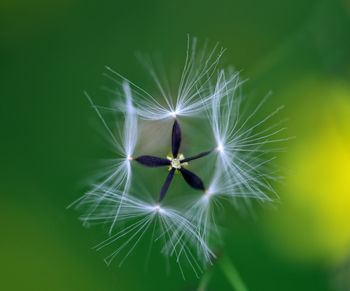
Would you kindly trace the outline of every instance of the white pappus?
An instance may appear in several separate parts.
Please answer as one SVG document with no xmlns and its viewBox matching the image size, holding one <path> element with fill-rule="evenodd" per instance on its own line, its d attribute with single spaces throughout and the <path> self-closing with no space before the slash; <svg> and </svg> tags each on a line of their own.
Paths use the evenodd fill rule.
<svg viewBox="0 0 350 291">
<path fill-rule="evenodd" d="M 147 65 L 148 70 L 156 85 L 160 98 L 156 97 L 108 67 L 109 77 L 119 85 L 122 90 L 117 96 L 123 96 L 123 103 L 118 99 L 113 108 L 100 107 L 95 105 L 87 94 L 86 95 L 101 121 L 112 142 L 116 158 L 112 160 L 112 167 L 103 173 L 82 198 L 76 201 L 75 205 L 84 210 L 81 220 L 88 224 L 101 223 L 109 225 L 109 238 L 95 248 L 99 249 L 109 246 L 115 246 L 115 251 L 105 259 L 108 264 L 120 254 L 120 265 L 148 232 L 152 233 L 152 240 L 163 242 L 162 253 L 170 257 L 175 256 L 183 276 L 185 273 L 181 263 L 184 259 L 198 277 L 204 265 L 212 262 L 216 256 L 210 247 L 212 238 L 220 234 L 212 209 L 213 203 L 221 203 L 219 199 L 229 200 L 234 204 L 241 200 L 248 204 L 253 199 L 263 202 L 270 202 L 277 196 L 271 184 L 278 178 L 269 166 L 274 159 L 271 153 L 279 149 L 271 146 L 289 140 L 279 136 L 284 129 L 280 122 L 269 125 L 270 121 L 283 107 L 278 108 L 255 123 L 257 113 L 267 99 L 265 98 L 248 114 L 242 112 L 243 99 L 240 90 L 242 82 L 236 71 L 219 68 L 219 62 L 224 50 L 216 45 L 208 54 L 206 49 L 198 50 L 196 38 L 188 41 L 185 64 L 181 75 L 177 91 L 174 95 L 167 91 L 152 67 Z M 143 141 L 138 139 L 139 134 L 138 125 L 144 120 L 160 123 L 170 119 L 173 123 L 172 131 L 167 138 L 171 147 L 171 154 L 158 157 L 147 155 L 135 156 L 135 148 Z M 181 121 L 184 116 L 188 123 L 192 119 L 200 119 L 210 127 L 213 147 L 206 151 L 190 157 L 180 151 L 182 139 Z M 153 168 L 164 167 L 169 171 L 160 192 L 159 201 L 155 200 L 158 193 L 149 194 L 150 189 L 135 190 L 134 184 L 138 183 L 133 175 L 134 164 Z M 165 206 L 163 202 L 176 172 L 180 174 L 188 185 L 187 193 L 196 193 L 190 198 L 180 198 Z M 214 170 L 203 180 L 187 168 L 189 164 L 208 155 L 216 156 L 215 160 L 208 166 Z M 114 132 L 101 114 L 104 109 L 111 110 L 121 117 L 119 124 L 122 128 Z M 143 180 L 142 175 L 138 175 L 137 180 Z M 148 195 L 153 199 L 147 200 Z"/>
</svg>

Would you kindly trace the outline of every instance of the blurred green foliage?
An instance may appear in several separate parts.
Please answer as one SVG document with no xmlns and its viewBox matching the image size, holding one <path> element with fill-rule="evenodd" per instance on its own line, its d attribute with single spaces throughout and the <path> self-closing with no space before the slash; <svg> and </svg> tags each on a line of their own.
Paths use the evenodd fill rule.
<svg viewBox="0 0 350 291">
<path fill-rule="evenodd" d="M 249 290 L 318 290 L 349 290 L 349 268 L 345 258 L 349 231 L 346 225 L 334 232 L 329 232 L 339 220 L 329 221 L 327 216 L 333 213 L 317 211 L 319 177 L 296 179 L 288 178 L 289 161 L 303 158 L 296 149 L 312 147 L 321 141 L 309 133 L 323 130 L 325 112 L 338 117 L 338 111 L 328 112 L 338 97 L 346 104 L 350 101 L 350 87 L 337 84 L 349 84 L 350 77 L 350 4 L 347 0 L 243 1 L 195 1 L 110 1 L 82 0 L 48 1 L 38 0 L 26 1 L 6 0 L 0 2 L 1 104 L 0 108 L 1 128 L 0 218 L 2 233 L 0 243 L 1 273 L 0 290 L 196 290 L 200 283 L 190 274 L 185 282 L 176 268 L 168 272 L 163 258 L 154 251 L 148 264 L 145 255 L 149 242 L 145 241 L 120 269 L 116 264 L 106 268 L 101 255 L 90 248 L 105 237 L 103 228 L 84 229 L 77 219 L 78 213 L 64 208 L 82 194 L 88 182 L 87 178 L 97 165 L 94 161 L 106 154 L 101 139 L 89 122 L 95 118 L 82 92 L 87 90 L 97 103 L 103 103 L 100 87 L 107 82 L 102 75 L 105 65 L 109 65 L 144 87 L 151 88 L 151 83 L 133 54 L 138 51 L 161 54 L 170 76 L 180 69 L 184 60 L 187 33 L 221 44 L 228 49 L 223 61 L 236 67 L 248 81 L 244 86 L 244 94 L 259 99 L 272 89 L 268 111 L 281 104 L 287 104 L 286 117 L 291 116 L 289 135 L 300 137 L 290 143 L 291 150 L 284 153 L 280 164 L 287 173 L 286 183 L 278 186 L 283 206 L 274 210 L 259 207 L 256 220 L 239 216 L 232 210 L 224 216 L 226 231 L 224 238 L 225 250 L 232 260 Z M 342 179 L 344 195 L 336 195 L 340 189 L 327 184 L 329 195 L 340 200 L 332 206 L 335 214 L 338 209 L 349 209 L 348 178 Z M 207 290 L 231 290 L 229 283 L 219 269 L 214 267 Z M 321 227 L 323 222 L 327 226 L 325 231 L 315 232 L 321 237 L 311 239 L 321 252 L 328 252 L 323 256 L 302 256 L 314 247 L 307 244 L 307 235 L 310 228 Z M 336 264 L 328 260 L 333 250 L 337 251 L 337 243 L 323 249 L 319 241 L 338 241 L 336 236 L 343 237 Z M 346 112 L 341 115 L 338 137 L 348 139 L 349 134 L 347 124 L 350 116 Z M 348 167 L 341 165 L 341 160 L 325 171 L 348 173 Z M 304 163 L 318 162 L 319 167 L 326 166 L 318 155 Z M 316 219 L 291 219 L 300 213 L 299 204 L 302 208 L 303 217 L 310 215 Z M 302 192 L 316 201 L 297 200 Z M 303 161 L 293 166 L 293 172 L 303 165 Z M 313 181 L 308 188 L 302 188 L 306 181 Z M 309 227 L 298 228 L 301 223 L 310 223 Z M 323 220 L 311 215 L 324 215 Z M 334 88 L 341 86 L 341 94 Z M 303 238 L 290 240 L 292 236 Z M 350 152 L 345 148 L 345 157 Z"/>
</svg>

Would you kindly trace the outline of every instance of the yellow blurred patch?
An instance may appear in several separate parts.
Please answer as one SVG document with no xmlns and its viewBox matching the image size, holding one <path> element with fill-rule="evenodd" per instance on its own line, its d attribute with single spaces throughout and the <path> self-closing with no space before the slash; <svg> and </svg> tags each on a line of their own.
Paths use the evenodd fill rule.
<svg viewBox="0 0 350 291">
<path fill-rule="evenodd" d="M 305 104 L 304 109 L 296 111 L 294 119 L 298 124 L 296 131 L 297 139 L 287 153 L 283 166 L 289 170 L 286 179 L 281 191 L 282 203 L 278 211 L 269 219 L 269 223 L 272 228 L 275 241 L 287 255 L 299 260 L 322 260 L 333 263 L 339 261 L 350 253 L 350 89 L 337 86 L 325 88 L 323 84 L 318 86 L 309 86 L 308 89 L 313 88 L 313 92 L 304 92 L 307 103 L 315 105 L 311 100 L 317 100 L 317 106 L 312 108 Z"/>
</svg>

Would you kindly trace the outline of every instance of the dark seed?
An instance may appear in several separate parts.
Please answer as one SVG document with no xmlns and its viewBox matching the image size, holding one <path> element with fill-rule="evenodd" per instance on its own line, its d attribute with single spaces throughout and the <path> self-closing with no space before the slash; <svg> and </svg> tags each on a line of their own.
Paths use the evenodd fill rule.
<svg viewBox="0 0 350 291">
<path fill-rule="evenodd" d="M 145 155 L 135 158 L 134 160 L 145 166 L 152 167 L 158 167 L 170 165 L 170 161 L 168 159 L 156 157 L 154 156 Z"/>
</svg>

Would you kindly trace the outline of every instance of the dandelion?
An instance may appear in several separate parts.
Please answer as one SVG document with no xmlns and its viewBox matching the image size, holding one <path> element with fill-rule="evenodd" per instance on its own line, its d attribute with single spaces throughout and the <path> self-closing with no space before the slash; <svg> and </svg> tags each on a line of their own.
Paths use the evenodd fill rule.
<svg viewBox="0 0 350 291">
<path fill-rule="evenodd" d="M 250 198 L 263 202 L 274 201 L 270 194 L 274 192 L 271 182 L 277 179 L 269 167 L 274 158 L 269 155 L 277 148 L 267 147 L 289 139 L 277 137 L 286 128 L 280 128 L 281 123 L 266 126 L 267 122 L 283 108 L 279 108 L 253 125 L 249 125 L 267 98 L 264 98 L 255 109 L 247 115 L 241 113 L 243 98 L 239 93 L 242 82 L 237 72 L 219 68 L 219 61 L 224 50 L 216 46 L 207 53 L 205 49 L 198 53 L 196 38 L 188 42 L 185 65 L 179 81 L 177 92 L 174 96 L 167 92 L 157 76 L 156 71 L 150 66 L 147 66 L 160 94 L 160 99 L 151 94 L 108 67 L 109 77 L 121 86 L 124 103 L 118 103 L 118 108 L 111 108 L 118 114 L 122 113 L 122 130 L 113 133 L 100 111 L 108 108 L 96 106 L 91 99 L 87 96 L 111 139 L 117 158 L 114 162 L 112 170 L 104 175 L 76 204 L 87 211 L 81 218 L 86 224 L 103 223 L 109 225 L 109 238 L 96 247 L 98 251 L 109 246 L 116 249 L 105 259 L 108 264 L 121 255 L 118 263 L 122 264 L 148 232 L 152 232 L 152 242 L 162 242 L 161 253 L 168 257 L 175 257 L 183 276 L 185 272 L 182 263 L 184 259 L 198 277 L 204 266 L 213 262 L 215 255 L 211 248 L 212 239 L 220 236 L 219 228 L 216 224 L 213 208 L 228 199 L 237 206 L 236 201 L 243 201 L 249 205 Z M 172 120 L 172 129 L 170 134 L 161 138 L 171 145 L 170 154 L 159 157 L 154 155 L 136 154 L 137 145 L 141 145 L 148 135 L 139 138 L 138 123 L 146 120 L 161 123 L 168 119 Z M 210 146 L 198 144 L 194 146 L 206 149 L 194 155 L 187 155 L 188 147 L 183 147 L 183 129 L 181 120 L 185 116 L 187 122 L 200 120 L 199 126 L 209 125 L 212 133 L 207 135 Z M 157 193 L 151 193 L 147 188 L 145 168 L 135 179 L 133 174 L 136 164 L 150 168 L 163 168 L 165 180 Z M 189 165 L 200 159 L 207 164 L 208 173 L 204 179 L 188 169 Z M 190 187 L 180 191 L 169 186 L 178 172 Z M 168 192 L 173 192 L 171 203 L 165 199 Z M 192 134 L 192 142 L 198 142 L 196 135 L 201 129 Z"/>
</svg>

